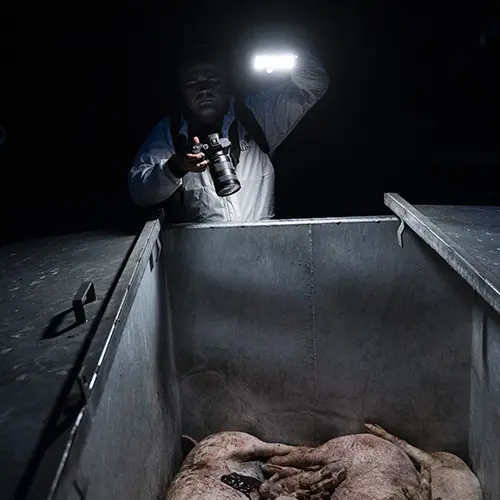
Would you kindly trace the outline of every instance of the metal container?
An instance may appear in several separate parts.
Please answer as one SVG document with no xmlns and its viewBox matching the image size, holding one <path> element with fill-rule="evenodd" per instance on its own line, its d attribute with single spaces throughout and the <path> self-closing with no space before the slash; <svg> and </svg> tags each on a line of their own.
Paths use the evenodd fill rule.
<svg viewBox="0 0 500 500">
<path fill-rule="evenodd" d="M 159 220 L 146 225 L 123 269 L 115 293 L 112 325 L 102 324 L 95 335 L 105 338 L 98 363 L 92 366 L 81 412 L 75 420 L 47 497 L 51 500 L 96 499 L 150 500 L 161 498 L 181 462 L 181 433 L 198 439 L 221 430 L 243 430 L 266 440 L 316 445 L 341 434 L 361 432 L 363 422 L 376 422 L 428 451 L 449 450 L 467 460 L 482 482 L 486 500 L 500 499 L 500 324 L 498 295 L 500 280 L 492 267 L 496 257 L 486 264 L 470 254 L 449 227 L 444 231 L 421 211 L 392 194 L 385 201 L 398 216 L 285 221 L 236 225 L 232 224 L 163 226 Z M 500 210 L 487 227 L 500 248 Z M 464 213 L 453 224 L 463 227 Z"/>
</svg>

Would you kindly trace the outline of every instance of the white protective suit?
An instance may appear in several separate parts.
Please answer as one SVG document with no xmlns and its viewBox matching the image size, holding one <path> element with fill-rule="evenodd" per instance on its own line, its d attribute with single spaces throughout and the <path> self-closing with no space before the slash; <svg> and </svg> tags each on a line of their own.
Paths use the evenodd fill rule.
<svg viewBox="0 0 500 500">
<path fill-rule="evenodd" d="M 199 173 L 188 172 L 182 179 L 176 178 L 165 165 L 174 152 L 168 116 L 157 124 L 138 152 L 129 174 L 129 191 L 134 202 L 141 206 L 157 205 L 167 200 L 179 203 L 179 198 L 173 196 L 177 189 L 183 190 L 182 210 L 174 212 L 182 214 L 176 222 L 253 222 L 274 217 L 274 170 L 270 157 L 261 150 L 255 141 L 247 136 L 243 127 L 238 123 L 241 153 L 236 172 L 242 188 L 232 196 L 220 197 L 216 194 L 209 170 Z M 261 127 L 268 142 L 271 156 L 304 115 L 321 99 L 329 85 L 329 78 L 325 70 L 309 52 L 299 54 L 295 68 L 291 72 L 291 78 L 285 83 L 246 97 L 245 104 L 252 111 Z M 223 120 L 222 136 L 227 137 L 229 128 L 234 118 L 233 97 Z M 180 132 L 187 136 L 188 125 L 184 120 Z"/>
</svg>

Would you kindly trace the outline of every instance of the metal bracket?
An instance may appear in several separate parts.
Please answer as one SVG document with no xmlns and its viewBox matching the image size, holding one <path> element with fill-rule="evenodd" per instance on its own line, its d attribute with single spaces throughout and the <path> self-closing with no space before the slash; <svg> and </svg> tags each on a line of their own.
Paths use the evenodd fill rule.
<svg viewBox="0 0 500 500">
<path fill-rule="evenodd" d="M 92 281 L 84 281 L 79 288 L 73 300 L 73 308 L 75 319 L 78 324 L 85 323 L 87 320 L 84 307 L 87 303 L 95 301 L 96 299 L 95 287 Z"/>
<path fill-rule="evenodd" d="M 402 219 L 401 221 L 397 231 L 397 235 L 398 243 L 401 248 L 403 248 L 403 233 L 405 229 L 406 225 L 404 221 Z"/>
<path fill-rule="evenodd" d="M 155 243 L 155 248 L 157 253 L 156 254 L 156 258 L 155 260 L 157 261 L 160 255 L 162 247 L 161 241 L 160 237 L 158 237 Z"/>
<path fill-rule="evenodd" d="M 157 238 L 154 245 L 149 258 L 150 270 L 154 270 L 153 269 L 155 265 L 155 262 L 157 262 L 162 249 L 160 238 Z"/>
</svg>

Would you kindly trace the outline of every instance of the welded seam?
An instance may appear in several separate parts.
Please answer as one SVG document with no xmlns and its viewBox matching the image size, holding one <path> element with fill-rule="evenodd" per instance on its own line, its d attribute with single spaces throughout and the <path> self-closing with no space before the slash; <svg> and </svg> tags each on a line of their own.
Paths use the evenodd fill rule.
<svg viewBox="0 0 500 500">
<path fill-rule="evenodd" d="M 308 233 L 309 235 L 309 248 L 310 262 L 309 262 L 311 298 L 311 320 L 312 342 L 312 356 L 313 368 L 312 372 L 313 378 L 313 400 L 314 410 L 313 417 L 315 438 L 317 445 L 320 445 L 319 439 L 320 439 L 316 413 L 318 406 L 318 381 L 317 358 L 317 348 L 316 325 L 316 305 L 315 282 L 314 251 L 312 224 L 311 226 L 310 224 Z"/>
</svg>

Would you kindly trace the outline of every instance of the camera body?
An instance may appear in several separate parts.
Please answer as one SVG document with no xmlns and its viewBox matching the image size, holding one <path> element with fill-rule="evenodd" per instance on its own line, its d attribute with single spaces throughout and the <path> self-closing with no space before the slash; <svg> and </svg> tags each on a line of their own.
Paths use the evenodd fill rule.
<svg viewBox="0 0 500 500">
<path fill-rule="evenodd" d="M 194 144 L 191 149 L 192 154 L 204 153 L 209 163 L 209 171 L 212 177 L 213 183 L 218 196 L 223 197 L 231 195 L 235 193 L 241 189 L 241 185 L 236 175 L 234 166 L 229 153 L 231 142 L 226 138 L 220 138 L 218 133 L 208 135 L 207 143 Z"/>
</svg>

